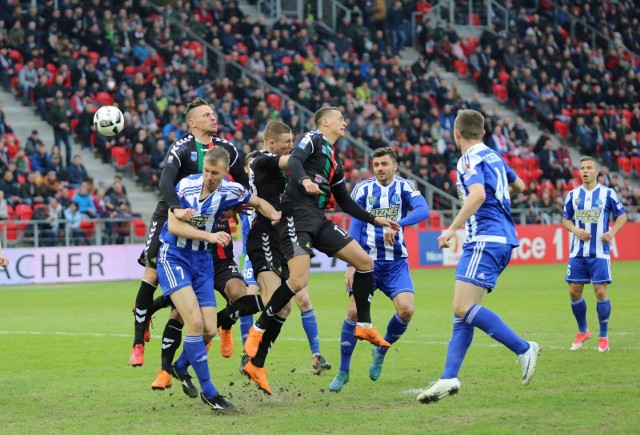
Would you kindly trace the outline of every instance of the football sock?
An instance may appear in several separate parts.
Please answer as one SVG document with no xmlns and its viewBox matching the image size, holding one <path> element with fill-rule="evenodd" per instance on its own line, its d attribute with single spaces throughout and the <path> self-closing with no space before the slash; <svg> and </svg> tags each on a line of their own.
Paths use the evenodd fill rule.
<svg viewBox="0 0 640 435">
<path fill-rule="evenodd" d="M 184 341 L 184 352 L 187 356 L 192 367 L 199 381 L 203 395 L 208 398 L 214 397 L 218 393 L 210 378 L 210 374 L 205 346 L 202 336 L 194 336 L 186 335 Z"/>
<path fill-rule="evenodd" d="M 586 332 L 588 328 L 587 323 L 586 315 L 587 311 L 587 306 L 586 302 L 583 297 L 579 297 L 581 298 L 575 301 L 571 301 L 571 307 L 575 318 L 578 324 L 578 328 L 580 332 Z"/>
<path fill-rule="evenodd" d="M 393 315 L 388 324 L 384 339 L 391 344 L 399 340 L 400 338 L 408 328 L 409 321 L 403 320 L 397 313 Z M 381 354 L 386 354 L 389 348 L 377 347 L 377 352 Z"/>
<path fill-rule="evenodd" d="M 357 339 L 354 335 L 356 325 L 355 321 L 345 318 L 342 325 L 340 343 L 340 351 L 341 355 L 340 360 L 340 370 L 347 372 L 349 372 L 351 359 L 354 350 L 357 343 Z"/>
<path fill-rule="evenodd" d="M 283 281 L 281 285 L 276 289 L 269 302 L 264 308 L 263 312 L 256 322 L 256 326 L 262 330 L 266 329 L 266 325 L 269 317 L 273 317 L 275 315 L 295 296 L 295 292 L 293 292 L 286 281 Z"/>
<path fill-rule="evenodd" d="M 242 316 L 240 319 L 240 326 L 242 343 L 244 344 L 249 333 L 250 328 L 253 324 L 253 315 L 245 315 L 247 316 Z"/>
<path fill-rule="evenodd" d="M 518 355 L 525 353 L 529 348 L 529 343 L 521 338 L 508 326 L 504 322 L 499 316 L 487 308 L 474 304 L 465 315 L 464 321 L 482 330 L 495 340 L 501 343 Z"/>
<path fill-rule="evenodd" d="M 158 311 L 166 307 L 171 306 L 171 303 L 169 298 L 165 298 L 164 296 L 159 296 L 153 300 L 151 309 L 149 313 L 149 317 L 153 315 Z"/>
<path fill-rule="evenodd" d="M 252 315 L 263 310 L 264 306 L 262 302 L 262 298 L 258 295 L 246 295 L 241 297 L 233 303 L 228 305 L 217 314 L 217 325 L 223 329 L 230 329 L 237 320 L 246 315 Z"/>
<path fill-rule="evenodd" d="M 275 314 L 271 320 L 267 328 L 264 333 L 256 354 L 254 358 L 251 359 L 252 364 L 257 367 L 263 367 L 268 353 L 281 331 L 283 325 L 286 319 L 285 319 Z"/>
<path fill-rule="evenodd" d="M 146 323 L 153 301 L 153 294 L 156 288 L 156 286 L 150 284 L 145 281 L 141 281 L 135 302 L 134 315 L 134 340 L 133 345 L 140 344 L 144 344 L 144 332 L 146 328 Z"/>
<path fill-rule="evenodd" d="M 313 308 L 301 313 L 301 318 L 304 331 L 305 330 L 312 354 L 319 353 L 320 351 L 320 343 L 318 326 L 316 316 Z"/>
<path fill-rule="evenodd" d="M 598 315 L 600 328 L 600 332 L 599 337 L 608 337 L 608 323 L 611 311 L 611 306 L 610 301 L 607 297 L 607 299 L 603 301 L 598 300 L 596 308 Z"/>
<path fill-rule="evenodd" d="M 162 370 L 169 372 L 171 372 L 171 365 L 182 340 L 182 332 L 183 324 L 174 319 L 170 319 L 167 323 L 163 332 L 162 340 L 161 359 Z"/>
<path fill-rule="evenodd" d="M 185 346 L 183 346 L 183 350 L 182 352 L 178 358 L 174 363 L 175 366 L 178 373 L 186 373 L 188 368 L 190 364 L 189 359 L 187 355 L 185 350 Z"/>
<path fill-rule="evenodd" d="M 457 378 L 463 361 L 465 357 L 466 353 L 472 342 L 474 333 L 474 326 L 465 322 L 461 317 L 454 316 L 452 335 L 449 342 L 444 370 L 441 376 L 442 379 L 448 379 Z"/>
<path fill-rule="evenodd" d="M 373 270 L 361 271 L 356 270 L 354 277 L 352 288 L 357 311 L 357 323 L 362 323 L 371 324 L 370 305 L 374 289 L 374 283 Z"/>
</svg>

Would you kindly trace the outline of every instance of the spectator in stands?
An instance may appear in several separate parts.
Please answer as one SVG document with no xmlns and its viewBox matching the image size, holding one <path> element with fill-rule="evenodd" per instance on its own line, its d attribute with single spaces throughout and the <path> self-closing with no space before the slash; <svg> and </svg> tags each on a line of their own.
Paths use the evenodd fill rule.
<svg viewBox="0 0 640 435">
<path fill-rule="evenodd" d="M 47 120 L 47 107 L 51 102 L 51 95 L 50 93 L 51 89 L 48 82 L 48 77 L 44 74 L 40 74 L 37 85 L 34 87 L 33 94 L 34 101 L 38 112 L 42 120 L 45 121 Z"/>
<path fill-rule="evenodd" d="M 71 234 L 71 243 L 75 246 L 83 246 L 91 244 L 86 233 L 81 228 L 81 224 L 83 220 L 82 214 L 78 211 L 78 204 L 74 201 L 72 201 L 69 206 L 65 209 L 63 213 L 67 228 Z"/>
<path fill-rule="evenodd" d="M 91 134 L 95 132 L 95 128 L 93 120 L 96 108 L 91 101 L 86 101 L 83 106 L 82 110 L 79 114 L 75 132 L 80 140 L 81 145 L 83 149 L 91 149 Z"/>
<path fill-rule="evenodd" d="M 107 195 L 108 195 L 112 203 L 117 207 L 121 204 L 125 204 L 130 208 L 130 204 L 123 186 L 122 182 L 115 180 L 111 188 L 107 191 Z"/>
<path fill-rule="evenodd" d="M 76 203 L 78 210 L 84 217 L 88 218 L 92 218 L 96 217 L 97 213 L 96 208 L 89 190 L 87 182 L 82 182 L 79 186 L 72 199 L 73 202 Z"/>
<path fill-rule="evenodd" d="M 15 179 L 13 170 L 11 170 L 11 165 L 4 173 L 2 180 L 0 180 L 0 190 L 2 190 L 7 201 L 9 205 L 14 206 L 17 204 L 21 203 L 19 185 Z"/>
<path fill-rule="evenodd" d="M 49 199 L 57 194 L 60 188 L 60 182 L 57 177 L 57 173 L 53 170 L 50 170 L 45 177 L 44 177 L 40 186 L 40 192 L 42 197 L 48 201 Z"/>
<path fill-rule="evenodd" d="M 19 85 L 22 92 L 22 102 L 24 106 L 29 105 L 31 96 L 32 89 L 35 88 L 38 83 L 38 74 L 36 69 L 34 66 L 34 61 L 30 59 L 26 63 L 20 71 L 19 74 Z"/>
<path fill-rule="evenodd" d="M 64 167 L 62 163 L 60 154 L 55 154 L 51 156 L 51 161 L 49 165 L 46 170 L 40 173 L 45 175 L 51 171 L 55 172 L 57 176 L 57 180 L 62 181 L 68 181 L 67 171 Z"/>
<path fill-rule="evenodd" d="M 144 151 L 144 146 L 141 142 L 137 142 L 132 153 L 131 159 L 133 163 L 134 172 L 139 182 L 141 182 L 145 189 L 150 188 L 158 184 L 158 175 L 153 170 L 151 163 L 151 156 Z"/>
<path fill-rule="evenodd" d="M 62 208 L 55 197 L 51 198 L 47 206 L 39 208 L 34 212 L 34 217 L 38 211 L 38 218 L 46 220 L 46 223 L 39 224 L 39 241 L 42 246 L 56 246 L 60 236 L 60 220 Z"/>
<path fill-rule="evenodd" d="M 38 172 L 32 171 L 27 175 L 27 179 L 20 185 L 20 193 L 21 203 L 31 205 L 37 203 L 43 203 L 44 199 L 41 194 L 41 190 L 39 185 L 37 183 L 38 176 Z"/>
<path fill-rule="evenodd" d="M 28 156 L 32 156 L 33 153 L 38 149 L 39 145 L 43 143 L 41 139 L 39 138 L 38 131 L 33 129 L 30 136 L 26 139 L 25 144 L 25 154 Z"/>
<path fill-rule="evenodd" d="M 32 153 L 31 158 L 31 169 L 38 171 L 42 174 L 45 174 L 51 162 L 51 155 L 47 152 L 46 145 L 40 141 L 37 147 L 37 150 Z"/>
<path fill-rule="evenodd" d="M 48 114 L 48 121 L 50 125 L 52 125 L 54 132 L 54 142 L 57 147 L 62 143 L 65 145 L 66 157 L 66 166 L 68 167 L 71 163 L 71 155 L 72 149 L 70 140 L 70 132 L 69 119 L 70 110 L 62 94 L 58 94 Z"/>
<path fill-rule="evenodd" d="M 4 191 L 0 190 L 0 220 L 4 220 L 9 219 L 8 203 L 4 196 Z"/>
<path fill-rule="evenodd" d="M 79 187 L 82 183 L 87 181 L 89 178 L 88 172 L 82 162 L 82 157 L 76 154 L 73 158 L 72 162 L 67 168 L 67 174 L 70 188 L 75 189 Z"/>
</svg>

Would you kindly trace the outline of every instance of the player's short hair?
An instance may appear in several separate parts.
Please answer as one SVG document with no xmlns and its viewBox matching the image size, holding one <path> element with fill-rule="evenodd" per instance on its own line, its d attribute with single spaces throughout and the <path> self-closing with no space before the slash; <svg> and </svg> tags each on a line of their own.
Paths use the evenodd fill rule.
<svg viewBox="0 0 640 435">
<path fill-rule="evenodd" d="M 222 161 L 224 162 L 226 167 L 229 168 L 230 159 L 230 155 L 225 149 L 220 146 L 214 146 L 206 152 L 204 158 L 204 162 L 215 165 Z"/>
<path fill-rule="evenodd" d="M 463 138 L 469 140 L 481 140 L 484 135 L 484 117 L 480 112 L 469 109 L 464 109 L 458 111 L 454 126 L 460 133 Z"/>
<path fill-rule="evenodd" d="M 189 103 L 186 110 L 187 115 L 187 119 L 189 119 L 191 110 L 195 109 L 195 108 L 203 106 L 209 106 L 209 103 L 205 100 L 201 98 L 198 98 Z"/>
<path fill-rule="evenodd" d="M 591 156 L 582 156 L 579 161 L 580 164 L 585 161 L 593 161 L 597 170 L 599 168 L 599 164 L 595 158 Z"/>
<path fill-rule="evenodd" d="M 249 164 L 252 159 L 257 155 L 259 151 L 258 150 L 254 150 L 245 155 L 245 166 Z"/>
<path fill-rule="evenodd" d="M 386 156 L 386 155 L 390 156 L 390 157 L 393 162 L 397 162 L 397 156 L 395 150 L 391 147 L 383 147 L 375 150 L 373 154 L 373 158 L 377 158 Z"/>
<path fill-rule="evenodd" d="M 265 141 L 270 140 L 274 140 L 278 138 L 282 134 L 292 133 L 291 128 L 286 124 L 280 121 L 270 120 L 267 124 L 263 132 L 263 138 Z"/>
<path fill-rule="evenodd" d="M 314 122 L 317 128 L 320 124 L 321 120 L 326 117 L 329 113 L 333 111 L 337 111 L 340 112 L 340 108 L 333 106 L 326 106 L 317 110 L 314 115 Z"/>
</svg>

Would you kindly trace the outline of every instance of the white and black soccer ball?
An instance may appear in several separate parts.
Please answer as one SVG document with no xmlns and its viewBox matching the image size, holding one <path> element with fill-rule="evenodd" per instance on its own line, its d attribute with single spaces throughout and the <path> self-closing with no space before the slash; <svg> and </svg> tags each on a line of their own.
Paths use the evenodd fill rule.
<svg viewBox="0 0 640 435">
<path fill-rule="evenodd" d="M 97 110 L 97 111 L 94 115 L 94 124 L 97 132 L 102 135 L 111 137 L 121 132 L 124 128 L 124 117 L 121 111 L 116 106 L 103 106 Z"/>
</svg>

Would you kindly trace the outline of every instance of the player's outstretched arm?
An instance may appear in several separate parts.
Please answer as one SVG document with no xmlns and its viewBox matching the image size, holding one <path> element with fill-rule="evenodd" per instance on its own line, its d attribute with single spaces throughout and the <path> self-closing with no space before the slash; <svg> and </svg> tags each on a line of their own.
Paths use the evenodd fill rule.
<svg viewBox="0 0 640 435">
<path fill-rule="evenodd" d="M 354 201 L 348 193 L 344 182 L 340 182 L 331 187 L 331 190 L 336 201 L 344 212 L 361 221 L 380 226 L 392 228 L 397 231 L 401 228 L 397 223 L 388 219 L 377 217 L 363 209 L 358 203 Z"/>
</svg>

